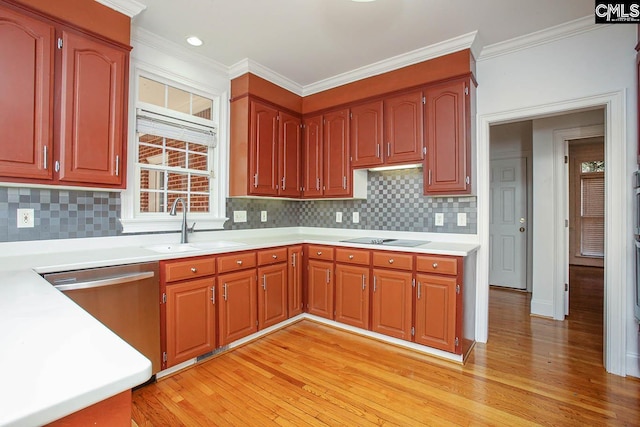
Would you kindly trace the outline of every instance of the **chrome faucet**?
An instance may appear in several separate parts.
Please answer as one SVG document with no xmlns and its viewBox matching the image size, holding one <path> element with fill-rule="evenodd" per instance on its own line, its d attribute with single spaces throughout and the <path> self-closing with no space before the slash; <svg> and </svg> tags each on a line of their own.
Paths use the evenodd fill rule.
<svg viewBox="0 0 640 427">
<path fill-rule="evenodd" d="M 174 202 L 169 213 L 172 217 L 177 215 L 176 208 L 179 201 L 182 205 L 183 213 L 183 217 L 181 229 L 181 244 L 188 243 L 188 233 L 194 231 L 195 225 L 195 221 L 192 226 L 193 227 L 188 228 L 187 225 L 187 218 L 186 220 L 187 210 L 186 205 L 182 197 L 178 197 Z"/>
</svg>

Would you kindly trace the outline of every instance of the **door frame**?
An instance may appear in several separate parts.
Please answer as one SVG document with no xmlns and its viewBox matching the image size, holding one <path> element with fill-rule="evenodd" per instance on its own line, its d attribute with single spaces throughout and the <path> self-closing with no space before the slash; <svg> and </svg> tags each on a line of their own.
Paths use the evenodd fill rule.
<svg viewBox="0 0 640 427">
<path fill-rule="evenodd" d="M 605 232 L 605 296 L 604 319 L 604 366 L 608 372 L 622 376 L 626 374 L 627 284 L 633 275 L 629 267 L 633 248 L 626 244 L 630 231 L 628 201 L 624 197 L 631 172 L 627 164 L 627 126 L 625 90 L 620 90 L 571 100 L 479 116 L 477 120 L 477 155 L 478 235 L 480 246 L 477 257 L 476 340 L 484 343 L 488 340 L 489 288 L 488 284 L 489 262 L 489 167 L 490 125 L 539 118 L 597 108 L 605 108 L 605 157 L 608 161 L 610 173 L 605 178 L 605 216 L 611 218 L 609 211 L 613 206 L 619 209 L 620 221 L 607 221 Z M 554 223 L 552 233 L 565 225 L 563 220 L 562 224 Z M 554 313 L 558 310 L 557 291 L 554 300 Z M 561 286 L 564 293 L 564 283 L 555 283 L 555 289 Z M 554 182 L 559 178 L 554 174 Z M 565 310 L 561 303 L 560 310 Z"/>
<path fill-rule="evenodd" d="M 554 319 L 563 321 L 568 312 L 569 288 L 563 285 L 569 283 L 569 242 L 570 236 L 569 227 L 565 225 L 565 220 L 569 221 L 569 163 L 565 163 L 564 158 L 569 155 L 568 145 L 570 140 L 594 137 L 605 136 L 605 150 L 606 151 L 605 125 L 596 125 L 562 130 L 553 131 L 554 176 L 559 178 L 553 180 L 555 184 L 553 190 L 555 205 L 554 224 L 562 226 L 562 232 L 555 233 L 554 259 L 561 260 L 554 265 L 554 307 Z M 605 245 L 607 238 L 606 234 L 607 216 L 605 207 Z M 605 277 L 607 252 L 605 248 Z M 605 152 L 605 162 L 608 158 Z M 606 185 L 606 173 L 605 175 L 605 187 Z M 605 290 L 606 288 L 606 276 L 605 278 Z"/>
</svg>

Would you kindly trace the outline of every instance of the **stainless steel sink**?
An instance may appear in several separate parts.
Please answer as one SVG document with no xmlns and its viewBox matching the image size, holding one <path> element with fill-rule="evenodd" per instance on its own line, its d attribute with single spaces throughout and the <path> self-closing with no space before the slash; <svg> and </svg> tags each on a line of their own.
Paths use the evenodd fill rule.
<svg viewBox="0 0 640 427">
<path fill-rule="evenodd" d="M 407 247 L 413 247 L 420 246 L 431 242 L 423 240 L 399 239 L 385 238 L 371 237 L 363 237 L 357 238 L 343 240 L 340 242 L 350 243 L 354 243 L 376 245 L 392 246 Z"/>
<path fill-rule="evenodd" d="M 204 251 L 208 250 L 235 247 L 244 245 L 244 243 L 229 241 L 212 241 L 208 242 L 195 242 L 183 244 L 161 244 L 146 246 L 142 247 L 145 249 L 160 253 L 180 253 L 198 251 Z"/>
</svg>

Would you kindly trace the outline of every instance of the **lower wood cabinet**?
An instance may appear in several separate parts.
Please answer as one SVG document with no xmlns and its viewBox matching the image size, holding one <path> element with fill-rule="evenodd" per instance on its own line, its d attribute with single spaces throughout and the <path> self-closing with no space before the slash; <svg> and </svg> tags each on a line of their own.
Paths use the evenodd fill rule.
<svg viewBox="0 0 640 427">
<path fill-rule="evenodd" d="M 251 269 L 242 271 L 220 275 L 217 280 L 218 288 L 219 332 L 220 347 L 233 342 L 258 331 L 257 310 L 257 296 L 256 273 L 255 269 Z"/>
<path fill-rule="evenodd" d="M 456 277 L 417 274 L 416 279 L 417 285 L 416 302 L 415 342 L 421 344 L 451 352 L 455 352 L 456 298 Z"/>
<path fill-rule="evenodd" d="M 364 329 L 369 329 L 369 268 L 361 266 L 337 264 L 335 271 L 335 320 L 339 322 Z"/>
<path fill-rule="evenodd" d="M 215 278 L 210 278 L 190 280 L 166 286 L 166 367 L 172 366 L 203 354 L 213 351 L 216 347 L 215 292 Z"/>
<path fill-rule="evenodd" d="M 263 329 L 283 321 L 287 319 L 287 308 L 288 304 L 287 297 L 287 263 L 280 263 L 258 268 L 258 278 L 260 282 L 258 290 L 258 325 L 259 329 Z"/>
<path fill-rule="evenodd" d="M 308 262 L 307 287 L 307 312 L 324 318 L 333 319 L 334 305 L 334 290 L 332 274 L 333 266 L 333 262 L 310 259 Z"/>
<path fill-rule="evenodd" d="M 413 276 L 412 272 L 386 269 L 373 269 L 372 318 L 371 330 L 377 332 L 400 339 L 411 340 L 412 316 L 412 288 Z"/>
<path fill-rule="evenodd" d="M 303 309 L 303 254 L 302 245 L 288 247 L 288 268 L 287 275 L 288 287 L 287 291 L 288 297 L 288 317 L 293 317 L 302 313 Z"/>
</svg>

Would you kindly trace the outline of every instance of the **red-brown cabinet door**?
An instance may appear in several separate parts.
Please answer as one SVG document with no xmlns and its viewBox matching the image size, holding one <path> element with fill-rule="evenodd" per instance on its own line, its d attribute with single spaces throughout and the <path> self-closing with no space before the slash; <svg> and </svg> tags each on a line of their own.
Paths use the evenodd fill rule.
<svg viewBox="0 0 640 427">
<path fill-rule="evenodd" d="M 427 158 L 424 170 L 424 180 L 425 194 L 464 194 L 470 192 L 470 85 L 469 80 L 465 79 L 431 87 L 426 90 L 426 102 L 425 117 L 427 137 Z"/>
<path fill-rule="evenodd" d="M 411 340 L 412 314 L 412 273 L 408 272 L 382 269 L 373 269 L 372 324 L 371 330 L 377 332 L 394 337 L 406 340 Z"/>
<path fill-rule="evenodd" d="M 258 295 L 258 313 L 259 329 L 263 329 L 283 321 L 287 319 L 287 308 L 288 304 L 287 297 L 287 266 L 285 262 L 258 268 L 258 275 L 259 282 Z"/>
<path fill-rule="evenodd" d="M 216 348 L 215 293 L 215 278 L 192 280 L 176 284 L 166 285 L 166 336 L 167 368 L 187 360 L 212 351 Z"/>
<path fill-rule="evenodd" d="M 288 114 L 280 111 L 279 122 L 279 174 L 280 178 L 278 195 L 292 197 L 300 197 L 302 183 L 301 134 L 301 120 L 297 117 Z"/>
<path fill-rule="evenodd" d="M 0 140 L 0 176 L 48 180 L 52 178 L 53 78 L 53 54 L 55 31 L 54 26 L 15 12 L 11 9 L 0 6 L 0 84 L 0 126 L 2 133 Z"/>
<path fill-rule="evenodd" d="M 383 101 L 377 101 L 352 107 L 350 113 L 350 126 L 351 164 L 353 168 L 369 167 L 383 164 L 383 158 L 382 154 L 383 146 Z"/>
<path fill-rule="evenodd" d="M 294 246 L 288 248 L 288 269 L 287 273 L 288 287 L 288 316 L 293 317 L 302 313 L 303 309 L 303 299 L 302 290 L 303 272 L 302 267 L 303 263 L 302 256 L 302 246 Z"/>
<path fill-rule="evenodd" d="M 66 29 L 60 34 L 63 41 L 62 50 L 60 96 L 60 136 L 59 141 L 60 163 L 59 180 L 65 182 L 70 181 L 111 185 L 120 185 L 123 181 L 124 169 L 127 163 L 123 156 L 126 137 L 126 115 L 124 99 L 127 94 L 128 53 L 124 50 L 96 41 Z"/>
<path fill-rule="evenodd" d="M 223 346 L 258 331 L 257 330 L 257 298 L 256 275 L 255 269 L 226 274 L 218 276 L 218 287 L 219 335 L 220 345 Z"/>
<path fill-rule="evenodd" d="M 344 110 L 335 111 L 324 115 L 323 131 L 324 153 L 324 196 L 330 197 L 335 196 L 347 196 L 351 194 L 351 169 L 349 166 L 349 109 L 342 109 Z"/>
<path fill-rule="evenodd" d="M 335 320 L 339 322 L 347 324 L 364 329 L 369 329 L 369 268 L 342 264 L 336 264 L 335 293 L 336 293 L 335 310 Z"/>
<path fill-rule="evenodd" d="M 308 260 L 308 275 L 307 279 L 308 293 L 307 312 L 312 314 L 330 319 L 333 319 L 334 303 L 334 293 L 332 271 L 333 263 L 324 261 Z"/>
<path fill-rule="evenodd" d="M 323 195 L 322 189 L 324 184 L 323 177 L 323 136 L 322 115 L 304 119 L 303 138 L 303 156 L 304 160 L 303 177 L 303 197 L 318 197 Z"/>
<path fill-rule="evenodd" d="M 415 333 L 415 342 L 449 352 L 456 352 L 455 340 L 456 336 L 456 277 L 449 277 L 433 275 L 417 274 L 416 279 L 416 310 Z"/>
<path fill-rule="evenodd" d="M 384 101 L 385 133 L 385 144 L 384 148 L 385 164 L 395 164 L 415 162 L 421 162 L 423 158 L 424 137 L 423 132 L 423 97 L 422 90 L 392 97 Z"/>
<path fill-rule="evenodd" d="M 278 170 L 277 149 L 279 131 L 278 122 L 278 111 L 274 108 L 256 101 L 251 101 L 250 124 L 250 157 L 249 161 L 250 167 L 249 193 L 257 195 L 269 195 L 274 196 L 278 194 L 277 179 Z"/>
</svg>

